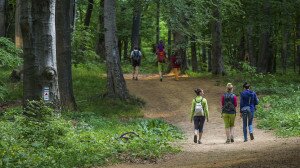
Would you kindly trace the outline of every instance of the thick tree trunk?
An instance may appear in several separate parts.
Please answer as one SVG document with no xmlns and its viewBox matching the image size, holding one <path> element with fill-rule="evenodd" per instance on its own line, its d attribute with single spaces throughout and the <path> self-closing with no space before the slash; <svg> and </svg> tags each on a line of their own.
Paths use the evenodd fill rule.
<svg viewBox="0 0 300 168">
<path fill-rule="evenodd" d="M 21 34 L 20 23 L 20 13 L 21 15 L 20 10 L 21 10 L 20 5 L 20 1 L 22 0 L 16 0 L 16 5 L 15 20 L 15 44 L 17 48 L 21 48 L 23 47 L 22 32 Z"/>
<path fill-rule="evenodd" d="M 156 11 L 157 9 L 156 14 L 156 44 L 158 44 L 160 39 L 160 0 L 156 0 L 158 1 L 156 2 L 157 6 Z"/>
<path fill-rule="evenodd" d="M 84 24 L 87 28 L 90 24 L 90 22 L 92 14 L 94 4 L 94 0 L 88 0 L 88 5 L 85 18 L 84 23 Z"/>
<path fill-rule="evenodd" d="M 0 37 L 4 37 L 6 33 L 5 18 L 6 17 L 5 14 L 6 13 L 5 10 L 5 6 L 6 0 L 0 0 Z"/>
<path fill-rule="evenodd" d="M 73 9 L 71 5 L 75 0 L 56 0 L 56 32 L 57 38 L 56 42 L 57 56 L 57 62 L 58 76 L 59 88 L 61 104 L 62 108 L 66 110 L 76 110 L 76 105 L 74 96 L 73 92 L 72 73 L 72 66 L 71 59 L 72 61 L 71 50 L 71 35 L 72 29 L 71 24 L 74 16 L 73 13 Z"/>
<path fill-rule="evenodd" d="M 178 57 L 178 59 L 181 59 L 181 70 L 184 74 L 185 72 L 188 68 L 187 64 L 186 51 L 185 47 L 186 45 L 186 39 L 184 35 L 180 32 L 178 31 L 174 31 L 173 35 L 174 39 L 174 43 L 175 53 L 177 53 L 176 57 Z"/>
<path fill-rule="evenodd" d="M 48 102 L 51 102 L 58 106 L 59 106 L 59 94 L 58 77 L 56 59 L 56 48 L 55 25 L 55 0 L 21 0 L 21 29 L 23 37 L 23 42 L 24 74 L 23 83 L 24 91 L 24 106 L 27 100 L 38 100 L 43 99 Z"/>
<path fill-rule="evenodd" d="M 105 48 L 104 31 L 104 11 L 103 13 L 104 5 L 104 0 L 101 0 L 100 3 L 100 8 L 98 22 L 97 29 L 96 46 L 96 52 L 100 57 L 102 61 L 106 60 L 105 53 Z"/>
<path fill-rule="evenodd" d="M 116 19 L 115 6 L 116 0 L 105 0 L 104 3 L 104 16 L 105 38 L 106 55 L 107 75 L 107 84 L 108 96 L 116 98 L 127 99 L 129 96 L 125 81 L 120 64 L 119 53 L 117 44 L 116 27 Z"/>
<path fill-rule="evenodd" d="M 197 56 L 197 52 L 196 43 L 197 45 L 196 41 L 196 37 L 194 34 L 191 39 L 191 54 L 192 70 L 193 72 L 197 72 L 198 70 L 198 63 Z"/>
<path fill-rule="evenodd" d="M 265 23 L 264 29 L 261 35 L 259 56 L 258 60 L 257 67 L 258 72 L 265 73 L 274 71 L 273 70 L 273 65 L 272 67 L 273 61 L 273 55 L 271 39 L 271 30 L 270 19 L 271 15 L 270 11 L 271 5 L 270 7 L 270 2 L 271 1 L 267 0 L 264 5 L 264 13 L 266 18 Z"/>
<path fill-rule="evenodd" d="M 139 0 L 134 0 L 133 15 L 133 21 L 132 30 L 131 45 L 131 49 L 132 51 L 134 47 L 140 47 L 139 38 L 140 40 L 140 33 L 141 17 L 141 1 Z"/>
<path fill-rule="evenodd" d="M 212 22 L 211 29 L 212 27 L 211 33 L 212 31 L 212 56 L 211 60 L 212 74 L 218 75 L 220 74 L 224 75 L 225 74 L 224 67 L 222 52 L 221 38 L 222 34 L 221 14 L 220 11 L 220 0 L 214 0 L 215 4 L 218 6 L 213 9 L 213 17 L 215 18 Z"/>
</svg>

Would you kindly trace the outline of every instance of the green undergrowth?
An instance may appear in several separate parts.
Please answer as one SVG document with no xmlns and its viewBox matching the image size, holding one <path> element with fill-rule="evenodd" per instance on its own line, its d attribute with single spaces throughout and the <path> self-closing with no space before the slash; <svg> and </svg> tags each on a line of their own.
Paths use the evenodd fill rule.
<svg viewBox="0 0 300 168">
<path fill-rule="evenodd" d="M 9 77 L 12 71 L 12 69 L 8 68 L 2 68 L 4 67 L 0 68 L 0 103 L 6 102 L 10 102 L 16 100 L 20 100 L 22 97 L 22 83 L 18 82 L 19 83 L 15 83 L 11 82 L 11 81 Z"/>
</svg>

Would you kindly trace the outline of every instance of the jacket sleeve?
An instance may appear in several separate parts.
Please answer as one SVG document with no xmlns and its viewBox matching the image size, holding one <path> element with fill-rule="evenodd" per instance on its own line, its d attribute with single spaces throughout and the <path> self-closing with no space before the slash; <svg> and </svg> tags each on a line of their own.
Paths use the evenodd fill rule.
<svg viewBox="0 0 300 168">
<path fill-rule="evenodd" d="M 253 94 L 254 104 L 255 106 L 258 105 L 259 101 L 257 97 L 256 93 Z"/>
<path fill-rule="evenodd" d="M 243 106 L 243 101 L 242 92 L 240 95 L 240 111 L 241 113 L 241 109 L 242 109 L 244 105 Z"/>
<path fill-rule="evenodd" d="M 222 108 L 224 105 L 224 100 L 225 102 L 224 97 L 224 96 L 223 94 L 221 98 L 221 102 Z"/>
<path fill-rule="evenodd" d="M 234 96 L 234 106 L 237 107 L 237 96 Z"/>
<path fill-rule="evenodd" d="M 191 111 L 191 117 L 190 115 L 191 118 L 191 122 L 193 119 L 195 107 L 195 100 L 193 98 L 192 102 Z"/>
<path fill-rule="evenodd" d="M 208 104 L 206 99 L 203 99 L 203 108 L 206 118 L 210 118 L 209 117 Z"/>
</svg>

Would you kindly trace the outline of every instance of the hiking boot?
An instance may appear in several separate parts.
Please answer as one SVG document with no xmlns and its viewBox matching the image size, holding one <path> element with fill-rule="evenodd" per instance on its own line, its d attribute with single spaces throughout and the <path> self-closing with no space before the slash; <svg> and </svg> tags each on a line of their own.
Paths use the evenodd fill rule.
<svg viewBox="0 0 300 168">
<path fill-rule="evenodd" d="M 254 138 L 253 133 L 250 133 L 250 139 L 253 140 L 254 140 Z"/>
<path fill-rule="evenodd" d="M 194 135 L 194 143 L 197 143 L 197 135 Z"/>
<path fill-rule="evenodd" d="M 225 143 L 228 144 L 230 143 L 230 139 L 227 139 Z"/>
<path fill-rule="evenodd" d="M 137 76 L 135 79 L 136 80 L 138 80 Z"/>
<path fill-rule="evenodd" d="M 203 143 L 199 140 L 198 139 L 198 144 L 202 144 Z"/>
<path fill-rule="evenodd" d="M 234 141 L 233 137 L 231 140 L 232 144 Z"/>
<path fill-rule="evenodd" d="M 162 78 L 160 78 L 161 83 L 162 82 Z"/>
<path fill-rule="evenodd" d="M 244 142 L 247 142 L 249 140 L 245 139 Z"/>
</svg>

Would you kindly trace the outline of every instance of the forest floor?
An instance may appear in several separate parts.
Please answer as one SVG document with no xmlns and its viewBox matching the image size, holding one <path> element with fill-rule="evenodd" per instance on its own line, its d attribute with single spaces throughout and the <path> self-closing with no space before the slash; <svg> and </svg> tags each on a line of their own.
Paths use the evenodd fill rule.
<svg viewBox="0 0 300 168">
<path fill-rule="evenodd" d="M 230 144 L 225 144 L 226 139 L 225 134 L 223 120 L 220 116 L 220 102 L 221 96 L 225 89 L 217 79 L 208 79 L 190 78 L 182 76 L 179 81 L 174 81 L 173 77 L 169 76 L 165 78 L 161 83 L 157 75 L 144 75 L 140 76 L 138 81 L 131 80 L 131 75 L 125 75 L 127 86 L 131 94 L 141 98 L 147 103 L 143 109 L 145 118 L 161 118 L 177 126 L 182 129 L 187 138 L 173 144 L 178 145 L 182 148 L 182 152 L 178 154 L 167 156 L 159 160 L 155 163 L 125 163 L 109 166 L 112 168 L 139 168 L 182 167 L 190 168 L 199 167 L 210 167 L 214 168 L 225 167 L 246 167 L 250 168 L 263 167 L 300 167 L 300 137 L 292 138 L 278 138 L 271 131 L 267 131 L 255 128 L 254 133 L 254 141 L 243 142 L 242 126 L 242 122 L 241 118 L 237 116 L 236 121 L 235 142 Z M 195 144 L 193 141 L 193 125 L 190 121 L 190 110 L 191 102 L 195 95 L 193 90 L 200 86 L 204 91 L 204 96 L 208 101 L 210 115 L 209 122 L 205 123 L 202 144 Z M 256 124 L 256 118 L 253 123 Z"/>
</svg>

